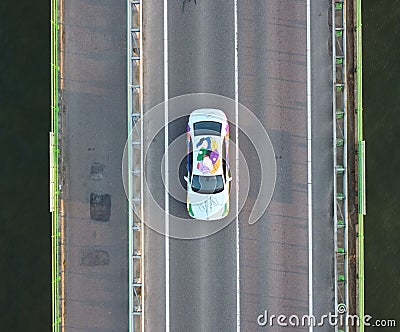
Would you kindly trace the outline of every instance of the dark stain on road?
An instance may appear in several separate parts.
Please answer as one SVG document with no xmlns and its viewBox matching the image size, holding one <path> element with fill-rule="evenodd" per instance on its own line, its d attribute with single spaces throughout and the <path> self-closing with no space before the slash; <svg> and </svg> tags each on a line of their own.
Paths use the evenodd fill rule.
<svg viewBox="0 0 400 332">
<path fill-rule="evenodd" d="M 110 220 L 111 208 L 111 196 L 108 194 L 106 194 L 90 193 L 90 219 L 98 221 L 107 222 Z"/>
<path fill-rule="evenodd" d="M 97 266 L 109 265 L 110 261 L 109 253 L 107 251 L 103 250 L 87 248 L 81 250 L 81 266 L 88 266 L 92 267 Z"/>
<path fill-rule="evenodd" d="M 183 14 L 184 10 L 186 4 L 191 2 L 192 0 L 182 0 L 182 12 Z M 197 0 L 193 0 L 193 1 L 196 6 L 197 4 Z"/>
</svg>

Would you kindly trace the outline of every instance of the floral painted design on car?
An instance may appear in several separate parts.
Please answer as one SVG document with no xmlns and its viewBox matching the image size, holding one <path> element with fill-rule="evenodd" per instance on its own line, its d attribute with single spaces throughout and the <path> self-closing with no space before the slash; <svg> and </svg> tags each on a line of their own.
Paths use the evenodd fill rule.
<svg viewBox="0 0 400 332">
<path fill-rule="evenodd" d="M 220 165 L 220 155 L 218 151 L 218 145 L 215 139 L 210 137 L 202 137 L 196 146 L 199 150 L 197 157 L 197 169 L 201 171 L 204 175 L 208 173 L 213 174 L 217 171 Z"/>
</svg>

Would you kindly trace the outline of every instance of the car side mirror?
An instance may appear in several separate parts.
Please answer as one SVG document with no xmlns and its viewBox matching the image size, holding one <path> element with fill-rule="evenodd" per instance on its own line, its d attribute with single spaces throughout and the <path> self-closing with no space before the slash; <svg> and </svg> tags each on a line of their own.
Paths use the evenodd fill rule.
<svg viewBox="0 0 400 332">
<path fill-rule="evenodd" d="M 188 183 L 189 183 L 189 180 L 187 176 L 184 176 L 185 181 Z"/>
<path fill-rule="evenodd" d="M 232 181 L 232 177 L 230 175 L 227 179 L 228 182 L 231 182 Z"/>
</svg>

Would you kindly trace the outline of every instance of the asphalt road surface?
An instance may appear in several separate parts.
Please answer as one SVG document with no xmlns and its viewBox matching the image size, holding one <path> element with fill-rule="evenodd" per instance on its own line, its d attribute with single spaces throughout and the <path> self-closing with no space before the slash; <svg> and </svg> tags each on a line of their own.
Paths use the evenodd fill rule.
<svg viewBox="0 0 400 332">
<path fill-rule="evenodd" d="M 145 313 L 145 331 L 204 331 L 263 330 L 278 331 L 306 330 L 300 327 L 262 327 L 257 325 L 257 317 L 267 309 L 270 315 L 305 315 L 312 309 L 316 316 L 333 311 L 333 230 L 332 191 L 333 187 L 331 54 L 329 50 L 331 37 L 329 1 L 311 5 L 311 82 L 312 104 L 307 105 L 307 29 L 306 0 L 257 0 L 231 1 L 192 0 L 167 2 L 165 13 L 163 1 L 147 0 L 144 5 L 144 111 L 148 112 L 151 108 L 169 98 L 191 93 L 206 92 L 237 99 L 254 113 L 269 133 L 274 148 L 277 167 L 276 189 L 268 209 L 254 226 L 246 222 L 259 190 L 260 160 L 246 135 L 238 134 L 239 147 L 248 163 L 252 181 L 247 201 L 237 220 L 216 234 L 197 240 L 168 239 L 146 226 L 144 237 Z M 62 21 L 64 31 L 63 68 L 63 164 L 65 168 L 63 185 L 65 261 L 63 278 L 64 314 L 63 326 L 68 330 L 124 331 L 128 326 L 127 243 L 127 205 L 120 175 L 122 152 L 126 138 L 126 3 L 87 1 L 65 2 Z M 167 196 L 170 213 L 185 214 L 185 206 L 165 194 L 160 172 L 166 132 L 160 131 L 155 140 L 149 140 L 144 127 L 145 145 L 148 150 L 145 169 L 151 193 L 164 209 Z M 307 107 L 311 106 L 312 150 L 312 234 L 310 228 L 308 172 Z M 156 216 L 148 193 L 144 192 L 144 216 L 165 218 L 164 214 Z M 184 118 L 181 133 L 177 122 L 169 128 L 169 143 L 185 131 Z M 318 327 L 318 331 L 333 331 L 333 326 Z M 234 193 L 231 199 L 231 209 L 235 209 Z M 168 97 L 164 91 L 168 76 Z M 237 250 L 237 234 L 239 234 L 239 256 Z M 165 31 L 169 38 L 164 45 Z M 239 115 L 239 123 L 246 120 Z"/>
<path fill-rule="evenodd" d="M 83 0 L 85 1 L 65 1 L 61 13 L 61 24 L 63 41 L 61 74 L 62 108 L 62 149 L 63 163 L 61 196 L 64 209 L 62 215 L 63 234 L 62 279 L 63 327 L 65 331 L 126 331 L 128 327 L 128 284 L 127 201 L 122 185 L 121 172 L 121 162 L 124 145 L 127 138 L 126 71 L 126 4 L 122 2 Z"/>
<path fill-rule="evenodd" d="M 244 208 L 239 215 L 239 264 L 240 288 L 237 287 L 236 223 L 234 222 L 216 234 L 199 240 L 181 240 L 170 238 L 165 251 L 165 237 L 147 228 L 145 234 L 145 329 L 149 331 L 169 330 L 176 331 L 233 331 L 240 327 L 243 331 L 268 330 L 304 330 L 304 327 L 259 327 L 256 318 L 267 309 L 269 314 L 304 315 L 309 313 L 311 306 L 316 316 L 333 311 L 333 232 L 332 191 L 333 187 L 332 122 L 332 64 L 330 51 L 329 3 L 313 4 L 311 8 L 311 57 L 312 101 L 311 105 L 312 145 L 312 244 L 309 240 L 308 182 L 307 163 L 307 28 L 306 1 L 282 0 L 254 1 L 239 1 L 237 8 L 238 81 L 239 101 L 251 110 L 268 131 L 274 147 L 277 166 L 277 178 L 275 192 L 267 211 L 254 226 L 247 223 L 249 212 L 259 191 L 260 160 L 246 135 L 239 135 L 239 147 L 248 162 L 252 179 L 249 195 Z M 166 22 L 164 19 L 164 3 L 148 0 L 144 5 L 144 111 L 165 100 L 165 64 L 168 64 L 168 98 L 190 93 L 205 92 L 235 98 L 235 1 L 168 1 Z M 161 166 L 153 163 L 147 170 L 152 186 L 157 189 L 159 202 L 165 206 L 163 186 L 159 175 Z M 153 160 L 164 153 L 164 132 L 161 131 L 151 155 Z M 185 213 L 185 204 L 177 204 L 171 197 L 169 203 L 170 213 Z M 170 142 L 180 134 L 172 123 L 168 134 Z M 165 61 L 164 35 L 167 30 L 168 62 Z M 169 275 L 165 279 L 166 254 L 169 260 Z M 145 206 L 145 215 L 151 213 L 151 206 Z M 325 326 L 317 329 L 331 331 L 333 327 Z M 311 258 L 313 264 L 312 275 L 309 270 Z M 241 296 L 238 308 L 237 290 Z M 242 120 L 239 113 L 239 127 Z"/>
</svg>

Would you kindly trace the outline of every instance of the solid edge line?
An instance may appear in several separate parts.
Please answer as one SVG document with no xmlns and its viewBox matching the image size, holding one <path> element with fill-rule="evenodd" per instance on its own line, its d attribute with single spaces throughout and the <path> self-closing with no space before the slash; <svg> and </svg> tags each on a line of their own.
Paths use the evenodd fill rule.
<svg viewBox="0 0 400 332">
<path fill-rule="evenodd" d="M 144 222 L 144 201 L 143 203 L 144 195 L 144 131 L 144 125 L 143 121 L 144 111 L 144 96 L 143 55 L 143 1 L 140 1 L 140 41 L 139 39 L 140 47 L 140 66 L 139 70 L 140 78 L 140 115 L 141 123 L 140 125 L 141 153 L 140 157 L 141 161 L 140 165 L 141 169 L 140 189 L 140 194 L 142 199 L 140 212 L 141 214 L 141 253 L 141 272 L 142 290 L 143 294 L 146 294 L 145 287 L 146 287 L 144 277 L 145 265 L 145 261 L 144 238 L 145 229 Z M 145 327 L 145 300 L 146 302 L 145 296 L 142 296 L 141 301 L 142 314 L 141 321 L 141 330 L 144 331 Z"/>
<path fill-rule="evenodd" d="M 311 143 L 311 74 L 311 49 L 310 16 L 311 18 L 310 9 L 310 0 L 307 0 L 307 143 L 308 151 L 307 164 L 307 168 L 308 200 L 308 245 L 309 267 L 309 280 L 308 285 L 309 295 L 309 314 L 311 318 L 313 314 L 313 290 L 312 286 L 313 272 L 313 264 L 312 241 L 312 174 L 311 151 L 312 146 Z M 313 332 L 313 326 L 311 324 L 308 331 Z"/>
<path fill-rule="evenodd" d="M 169 243 L 169 169 L 168 142 L 169 141 L 168 124 L 168 95 L 168 37 L 168 0 L 164 0 L 164 105 L 165 127 L 164 126 L 165 134 L 164 150 L 165 156 L 165 174 L 164 178 L 165 184 L 165 297 L 166 295 L 165 304 L 165 326 L 166 324 L 165 332 L 170 332 L 170 280 Z"/>
<path fill-rule="evenodd" d="M 132 65 L 131 62 L 131 14 L 131 5 L 130 0 L 127 0 L 126 4 L 127 6 L 127 24 L 126 28 L 127 32 L 127 78 L 127 132 L 128 138 L 127 155 L 128 184 L 128 255 L 128 281 L 129 285 L 128 288 L 129 294 L 128 298 L 129 318 L 128 316 L 129 332 L 134 330 L 134 318 L 133 311 L 134 313 L 133 298 L 133 260 L 133 236 L 132 221 L 133 217 L 131 204 L 132 200 L 132 177 L 130 176 L 131 158 L 132 153 L 131 149 L 131 145 L 129 141 L 130 135 L 132 129 L 131 122 L 132 105 L 131 100 L 131 94 L 132 94 L 130 70 Z"/>
<path fill-rule="evenodd" d="M 237 304 L 237 332 L 240 332 L 240 289 L 240 248 L 239 217 L 238 213 L 239 213 L 239 159 L 239 143 L 238 138 L 239 132 L 238 128 L 239 120 L 238 110 L 239 96 L 238 94 L 239 88 L 238 56 L 238 0 L 234 0 L 234 36 L 235 44 L 234 43 L 235 52 L 235 114 L 236 146 L 236 158 L 235 162 L 236 172 L 236 212 L 236 269 L 236 290 L 237 294 L 236 298 Z"/>
</svg>

